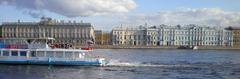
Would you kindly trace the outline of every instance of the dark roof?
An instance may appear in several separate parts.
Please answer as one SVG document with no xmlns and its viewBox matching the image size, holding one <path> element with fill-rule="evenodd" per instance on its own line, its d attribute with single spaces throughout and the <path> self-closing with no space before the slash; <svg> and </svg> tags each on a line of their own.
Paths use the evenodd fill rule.
<svg viewBox="0 0 240 79">
<path fill-rule="evenodd" d="M 240 30 L 240 27 L 234 27 L 230 26 L 224 29 L 228 30 Z"/>
</svg>

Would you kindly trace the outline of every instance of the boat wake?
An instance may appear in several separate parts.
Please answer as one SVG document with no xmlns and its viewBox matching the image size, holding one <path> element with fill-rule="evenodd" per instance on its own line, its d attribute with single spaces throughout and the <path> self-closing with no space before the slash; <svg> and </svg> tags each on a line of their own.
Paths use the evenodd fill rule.
<svg viewBox="0 0 240 79">
<path fill-rule="evenodd" d="M 142 64 L 144 63 L 134 62 L 123 62 L 116 60 L 111 60 L 108 62 L 109 63 L 105 65 L 108 67 L 190 67 L 190 65 L 168 65 L 170 64 L 165 65 L 161 64 L 162 65 L 158 64 L 144 64 L 146 63 Z"/>
</svg>

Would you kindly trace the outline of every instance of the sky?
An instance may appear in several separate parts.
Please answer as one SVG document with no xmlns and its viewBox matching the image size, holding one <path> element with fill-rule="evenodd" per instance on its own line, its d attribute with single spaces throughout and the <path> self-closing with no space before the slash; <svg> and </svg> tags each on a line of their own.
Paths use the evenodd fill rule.
<svg viewBox="0 0 240 79">
<path fill-rule="evenodd" d="M 240 26 L 240 0 L 0 0 L 0 22 L 15 22 L 19 19 L 22 21 L 32 21 L 36 22 L 40 20 L 40 17 L 44 16 L 49 17 L 60 20 L 75 20 L 79 22 L 81 21 L 85 22 L 89 22 L 94 25 L 95 29 L 104 30 L 110 30 L 114 27 L 121 26 L 133 27 L 147 23 L 149 25 L 158 25 L 162 24 L 171 25 L 176 25 L 178 24 L 183 25 L 190 24 L 194 24 L 224 27 L 231 26 L 236 26 L 236 27 Z"/>
</svg>

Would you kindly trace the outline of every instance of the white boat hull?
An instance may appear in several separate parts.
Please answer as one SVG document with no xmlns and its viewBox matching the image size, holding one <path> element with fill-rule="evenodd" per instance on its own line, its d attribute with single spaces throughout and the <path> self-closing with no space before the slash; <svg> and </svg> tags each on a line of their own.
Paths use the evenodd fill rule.
<svg viewBox="0 0 240 79">
<path fill-rule="evenodd" d="M 56 58 L 0 58 L 0 63 L 3 64 L 33 64 L 38 65 L 36 64 L 43 65 L 94 65 L 103 66 L 107 63 L 106 62 L 104 58 L 88 59 L 72 59 Z"/>
<path fill-rule="evenodd" d="M 33 64 L 50 65 L 97 65 L 102 66 L 106 64 L 106 62 L 104 58 L 99 58 L 85 57 L 85 53 L 83 52 L 87 52 L 85 50 L 71 49 L 0 49 L 0 64 Z M 24 55 L 21 55 L 22 54 Z"/>
</svg>

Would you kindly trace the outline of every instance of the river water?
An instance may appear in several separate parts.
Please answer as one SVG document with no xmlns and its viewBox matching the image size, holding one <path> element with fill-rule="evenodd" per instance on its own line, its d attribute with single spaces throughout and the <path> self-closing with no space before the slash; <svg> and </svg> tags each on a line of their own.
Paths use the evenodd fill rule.
<svg viewBox="0 0 240 79">
<path fill-rule="evenodd" d="M 240 79 L 240 50 L 188 50 L 166 49 L 97 49 L 93 52 L 89 53 L 90 55 L 103 57 L 107 58 L 109 63 L 106 67 L 86 66 L 49 66 L 27 65 L 0 65 L 0 79 Z"/>
</svg>

